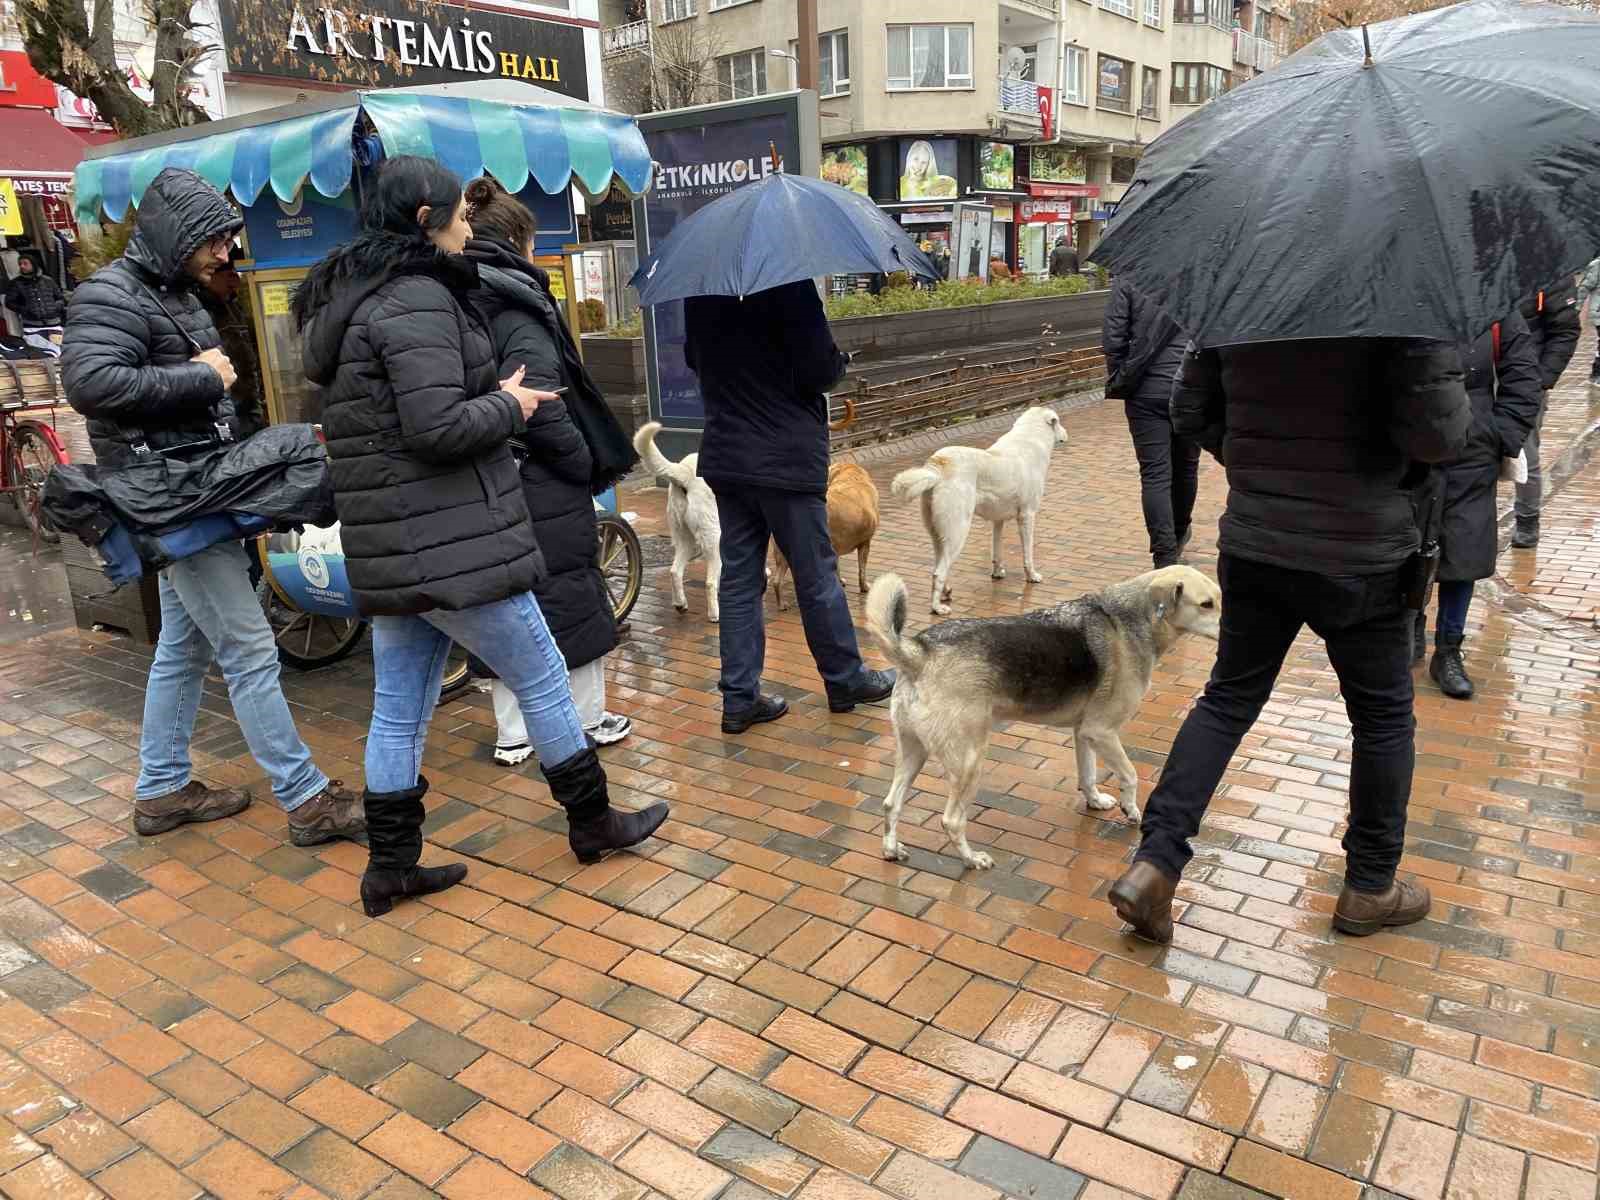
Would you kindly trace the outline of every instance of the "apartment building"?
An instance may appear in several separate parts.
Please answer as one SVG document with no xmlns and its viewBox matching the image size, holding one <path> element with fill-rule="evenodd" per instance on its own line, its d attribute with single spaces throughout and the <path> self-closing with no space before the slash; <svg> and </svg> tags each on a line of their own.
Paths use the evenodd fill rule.
<svg viewBox="0 0 1600 1200">
<path fill-rule="evenodd" d="M 1138 154 L 1165 128 L 1240 81 L 1274 65 L 1288 36 L 1287 0 L 885 0 L 818 0 L 818 74 L 824 175 L 870 196 L 922 239 L 948 239 L 953 204 L 960 199 L 986 201 L 996 208 L 993 253 L 1028 271 L 1042 271 L 1049 248 L 1059 235 L 1091 248 L 1136 168 Z M 600 0 L 607 97 L 613 105 L 633 99 L 635 112 L 787 90 L 796 85 L 796 6 L 793 0 Z"/>
</svg>

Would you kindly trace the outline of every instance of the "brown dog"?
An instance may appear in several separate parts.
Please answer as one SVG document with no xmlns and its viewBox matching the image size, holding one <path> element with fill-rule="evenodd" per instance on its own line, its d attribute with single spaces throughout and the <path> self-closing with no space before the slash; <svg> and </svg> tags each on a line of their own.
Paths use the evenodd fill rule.
<svg viewBox="0 0 1600 1200">
<path fill-rule="evenodd" d="M 826 498 L 830 542 L 840 559 L 854 550 L 858 558 L 858 580 L 860 592 L 868 591 L 867 564 L 872 540 L 879 526 L 879 491 L 866 472 L 855 463 L 841 462 L 830 465 Z M 782 553 L 774 546 L 773 588 L 780 612 L 788 609 L 782 595 L 782 584 L 790 569 Z"/>
</svg>

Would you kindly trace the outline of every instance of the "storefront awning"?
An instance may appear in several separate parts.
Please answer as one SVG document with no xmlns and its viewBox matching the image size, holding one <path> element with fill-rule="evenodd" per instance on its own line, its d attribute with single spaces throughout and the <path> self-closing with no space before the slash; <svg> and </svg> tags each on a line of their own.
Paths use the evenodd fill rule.
<svg viewBox="0 0 1600 1200">
<path fill-rule="evenodd" d="M 45 109 L 0 108 L 0 166 L 0 177 L 68 177 L 83 157 L 87 146 L 85 141 L 56 121 L 52 113 Z"/>
<path fill-rule="evenodd" d="M 305 182 L 330 199 L 348 191 L 357 152 L 357 122 L 362 113 L 371 121 L 386 156 L 416 154 L 436 159 L 464 180 L 490 172 L 514 194 L 532 177 L 545 193 L 560 193 L 574 180 L 588 196 L 604 196 L 616 179 L 630 195 L 645 191 L 651 179 L 651 155 L 633 119 L 528 85 L 495 81 L 484 83 L 356 92 L 302 116 L 291 106 L 184 131 L 182 135 L 154 135 L 85 159 L 76 172 L 76 203 L 79 219 L 122 219 L 161 170 L 174 165 L 191 168 L 246 207 L 255 203 L 269 183 L 277 198 L 290 203 Z"/>
</svg>

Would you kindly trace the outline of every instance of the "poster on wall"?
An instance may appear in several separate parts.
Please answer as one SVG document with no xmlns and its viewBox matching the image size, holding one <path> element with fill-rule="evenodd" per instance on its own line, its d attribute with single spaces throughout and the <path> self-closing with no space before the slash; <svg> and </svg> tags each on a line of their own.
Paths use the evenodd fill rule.
<svg viewBox="0 0 1600 1200">
<path fill-rule="evenodd" d="M 820 177 L 864 196 L 869 195 L 869 174 L 867 152 L 864 143 L 829 147 L 824 151 Z"/>
<path fill-rule="evenodd" d="M 1033 146 L 1030 151 L 1030 179 L 1043 182 L 1072 183 L 1086 183 L 1086 159 L 1081 151 L 1066 146 Z"/>
<path fill-rule="evenodd" d="M 952 138 L 937 139 L 901 139 L 900 156 L 901 167 L 898 194 L 899 200 L 937 199 L 954 198 L 958 195 L 957 172 L 957 140 Z"/>
<path fill-rule="evenodd" d="M 974 278 L 987 283 L 994 210 L 990 206 L 962 203 L 955 206 L 951 230 L 955 240 L 955 250 L 951 257 L 948 279 L 952 280 Z"/>
<path fill-rule="evenodd" d="M 985 190 L 1008 191 L 1015 189 L 1015 147 L 1005 143 L 987 142 L 982 145 L 980 153 L 980 171 L 981 185 Z"/>
<path fill-rule="evenodd" d="M 650 190 L 635 202 L 635 224 L 641 260 L 665 239 L 679 222 L 706 205 L 748 183 L 760 181 L 779 168 L 799 174 L 817 173 L 820 159 L 816 97 L 811 91 L 775 97 L 761 97 L 638 118 L 657 171 Z M 677 301 L 645 308 L 646 365 L 652 415 L 671 431 L 699 430 L 704 422 L 704 407 L 697 377 L 685 361 L 684 303 Z M 687 443 L 680 435 L 676 443 L 664 436 L 662 448 L 674 457 L 682 453 Z M 773 145 L 778 151 L 778 164 L 770 159 Z"/>
</svg>

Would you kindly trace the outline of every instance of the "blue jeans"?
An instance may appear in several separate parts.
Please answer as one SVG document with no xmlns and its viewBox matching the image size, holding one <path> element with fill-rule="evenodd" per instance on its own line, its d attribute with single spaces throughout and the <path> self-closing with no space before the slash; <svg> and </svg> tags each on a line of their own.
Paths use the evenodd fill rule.
<svg viewBox="0 0 1600 1200">
<path fill-rule="evenodd" d="M 556 767 L 589 748 L 569 687 L 566 666 L 532 594 L 523 593 L 495 603 L 458 611 L 436 610 L 413 616 L 377 616 L 371 623 L 376 678 L 374 708 L 365 757 L 366 787 L 372 793 L 392 793 L 415 787 L 420 773 L 429 723 L 438 698 L 450 645 L 453 641 L 484 661 L 517 697 L 532 744 L 544 769 Z"/>
<path fill-rule="evenodd" d="M 864 673 L 851 612 L 837 573 L 837 557 L 829 540 L 825 495 L 755 487 L 711 483 L 717 499 L 721 531 L 722 572 L 719 591 L 721 675 L 719 682 L 725 713 L 742 713 L 757 703 L 765 652 L 764 610 L 767 546 L 774 539 L 792 569 L 795 594 L 808 646 L 830 696 L 845 693 Z"/>
<path fill-rule="evenodd" d="M 1474 592 L 1474 581 L 1445 581 L 1438 584 L 1437 631 L 1441 636 L 1459 638 L 1464 635 L 1467 615 Z"/>
<path fill-rule="evenodd" d="M 328 786 L 296 730 L 279 683 L 279 659 L 274 637 L 248 576 L 247 555 L 239 543 L 231 542 L 214 545 L 161 571 L 159 582 L 162 626 L 147 685 L 140 749 L 141 770 L 136 789 L 137 799 L 153 799 L 181 789 L 191 780 L 190 743 L 206 674 L 214 655 L 226 682 L 233 709 L 252 755 L 268 776 L 280 807 L 291 812 Z"/>
</svg>

